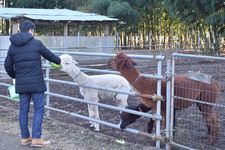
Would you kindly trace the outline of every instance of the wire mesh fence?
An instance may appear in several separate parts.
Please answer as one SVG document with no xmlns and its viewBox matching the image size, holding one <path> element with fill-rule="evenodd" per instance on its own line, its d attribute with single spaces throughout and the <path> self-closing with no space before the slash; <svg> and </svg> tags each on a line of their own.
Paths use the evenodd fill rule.
<svg viewBox="0 0 225 150">
<path fill-rule="evenodd" d="M 224 102 L 225 95 L 224 93 L 225 71 L 224 67 L 225 63 L 225 59 L 218 59 L 211 57 L 200 57 L 196 56 L 194 57 L 182 55 L 181 57 L 175 55 L 175 67 L 174 100 L 174 107 L 175 113 L 173 139 L 174 142 L 180 145 L 186 146 L 190 148 L 201 149 L 209 149 L 213 150 L 220 149 L 224 149 L 225 138 L 225 100 Z M 176 83 L 176 75 L 186 73 L 188 80 L 193 80 L 190 82 L 184 82 Z M 196 73 L 201 75 L 199 78 L 197 75 L 193 76 Z"/>
</svg>

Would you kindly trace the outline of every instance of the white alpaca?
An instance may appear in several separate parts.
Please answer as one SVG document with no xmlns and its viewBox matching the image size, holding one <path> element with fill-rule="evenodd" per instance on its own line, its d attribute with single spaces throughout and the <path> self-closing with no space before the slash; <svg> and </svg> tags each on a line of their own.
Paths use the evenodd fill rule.
<svg viewBox="0 0 225 150">
<path fill-rule="evenodd" d="M 76 83 L 81 84 L 93 85 L 95 86 L 109 88 L 126 91 L 130 91 L 131 89 L 130 85 L 127 80 L 123 77 L 119 75 L 110 74 L 100 75 L 92 75 L 90 76 L 80 71 L 80 70 L 77 66 L 78 63 L 71 56 L 67 54 L 64 54 L 60 56 L 61 60 L 62 71 L 66 72 L 69 76 L 71 76 Z M 104 99 L 113 99 L 119 107 L 126 107 L 127 105 L 127 100 L 128 96 L 129 95 L 112 92 L 94 89 L 80 87 L 80 92 L 84 99 L 89 100 L 94 100 L 95 102 L 99 102 L 99 100 Z M 97 119 L 100 119 L 99 114 L 98 106 L 94 105 L 88 104 L 88 107 L 89 117 Z M 93 126 L 95 131 L 99 131 L 99 124 L 94 122 L 90 121 L 90 125 L 92 128 Z"/>
</svg>

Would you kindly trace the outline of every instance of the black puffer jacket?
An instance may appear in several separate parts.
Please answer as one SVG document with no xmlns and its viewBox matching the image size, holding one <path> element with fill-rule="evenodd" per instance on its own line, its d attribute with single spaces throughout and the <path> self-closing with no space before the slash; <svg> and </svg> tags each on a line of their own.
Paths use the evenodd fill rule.
<svg viewBox="0 0 225 150">
<path fill-rule="evenodd" d="M 8 51 L 7 56 L 5 60 L 4 66 L 6 71 L 11 78 L 16 78 L 16 93 L 40 92 L 46 91 L 46 86 L 44 80 L 42 69 L 42 67 L 41 56 L 42 56 L 46 59 L 59 65 L 61 61 L 59 57 L 55 55 L 42 44 L 42 42 L 36 39 L 29 33 L 25 32 L 20 32 L 22 33 L 17 33 L 11 36 L 10 39 L 11 44 Z"/>
</svg>

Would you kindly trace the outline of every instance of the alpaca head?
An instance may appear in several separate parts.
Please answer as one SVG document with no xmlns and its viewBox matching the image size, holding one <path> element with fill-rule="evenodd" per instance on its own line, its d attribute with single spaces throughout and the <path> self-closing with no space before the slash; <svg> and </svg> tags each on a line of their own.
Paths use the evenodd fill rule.
<svg viewBox="0 0 225 150">
<path fill-rule="evenodd" d="M 72 72 L 72 69 L 75 74 L 80 72 L 79 68 L 77 67 L 78 63 L 76 60 L 74 60 L 72 56 L 67 54 L 62 54 L 60 57 L 61 61 L 61 65 L 62 67 L 61 71 L 63 71 L 69 74 L 73 73 Z"/>
<path fill-rule="evenodd" d="M 140 116 L 133 114 L 125 112 L 122 112 L 120 115 L 120 120 L 121 118 L 120 124 L 120 128 L 123 129 L 124 129 L 129 125 L 135 122 Z M 126 106 L 126 109 L 136 110 L 136 107 L 134 106 Z"/>
<path fill-rule="evenodd" d="M 137 119 L 141 117 L 141 116 L 125 112 L 122 112 L 120 115 L 121 120 L 120 124 L 120 128 L 123 129 L 125 128 L 130 124 L 134 123 Z M 127 109 L 143 112 L 147 112 L 151 110 L 150 108 L 141 103 L 139 105 L 135 106 L 126 106 L 126 110 Z"/>
<path fill-rule="evenodd" d="M 131 59 L 132 58 L 128 56 L 122 52 L 121 52 L 117 54 L 115 58 L 108 61 L 108 65 L 112 67 L 114 69 L 119 71 L 123 69 L 123 68 L 127 68 L 127 69 L 131 68 L 135 65 L 138 65 Z"/>
</svg>

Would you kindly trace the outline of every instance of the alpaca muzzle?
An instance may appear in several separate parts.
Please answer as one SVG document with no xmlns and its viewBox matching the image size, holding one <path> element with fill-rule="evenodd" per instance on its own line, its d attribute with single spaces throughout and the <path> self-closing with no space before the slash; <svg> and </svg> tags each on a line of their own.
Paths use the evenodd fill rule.
<svg viewBox="0 0 225 150">
<path fill-rule="evenodd" d="M 142 116 L 140 116 L 128 113 L 123 112 L 120 116 L 121 117 L 120 128 L 120 129 L 124 129 L 129 125 L 133 123 L 140 117 Z"/>
</svg>

